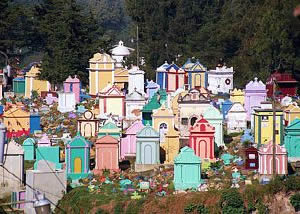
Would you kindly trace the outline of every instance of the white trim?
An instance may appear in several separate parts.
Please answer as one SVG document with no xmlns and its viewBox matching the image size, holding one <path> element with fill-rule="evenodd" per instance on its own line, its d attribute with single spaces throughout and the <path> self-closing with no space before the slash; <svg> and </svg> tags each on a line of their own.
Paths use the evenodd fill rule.
<svg viewBox="0 0 300 214">
<path fill-rule="evenodd" d="M 29 97 L 31 97 L 33 88 L 33 77 L 30 77 L 30 88 Z"/>
<path fill-rule="evenodd" d="M 100 64 L 96 63 L 96 76 L 95 80 L 96 78 L 95 82 L 96 81 L 95 85 L 96 83 L 95 92 L 95 96 L 99 91 L 98 92 L 99 88 L 99 82 L 98 78 L 99 74 L 99 65 Z"/>
</svg>

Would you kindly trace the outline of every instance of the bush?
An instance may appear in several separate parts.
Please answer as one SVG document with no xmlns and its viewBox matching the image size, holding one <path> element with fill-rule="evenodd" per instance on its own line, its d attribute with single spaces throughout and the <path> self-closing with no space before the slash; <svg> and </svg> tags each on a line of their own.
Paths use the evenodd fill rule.
<svg viewBox="0 0 300 214">
<path fill-rule="evenodd" d="M 209 214 L 209 212 L 208 208 L 207 208 L 202 204 L 197 204 L 199 205 L 194 204 L 191 204 L 187 205 L 184 209 L 184 213 L 191 213 L 195 211 L 196 210 L 198 214 Z"/>
<path fill-rule="evenodd" d="M 291 195 L 290 202 L 295 209 L 296 212 L 300 211 L 300 193 L 298 193 L 294 194 L 292 197 Z"/>
<path fill-rule="evenodd" d="M 241 194 L 236 190 L 238 189 L 230 189 L 223 191 L 221 196 L 220 203 L 222 209 L 222 213 L 238 213 L 244 213 L 244 203 Z"/>
<path fill-rule="evenodd" d="M 267 206 L 265 205 L 260 201 L 257 205 L 256 208 L 258 212 L 258 214 L 268 214 L 269 212 L 269 210 Z"/>
<path fill-rule="evenodd" d="M 293 176 L 289 176 L 291 177 L 288 177 L 285 183 L 285 188 L 286 192 L 293 191 L 300 191 L 300 177 Z"/>
<path fill-rule="evenodd" d="M 278 176 L 275 177 L 275 178 L 271 180 L 269 184 L 266 185 L 266 189 L 269 194 L 273 195 L 281 191 L 285 188 L 283 180 Z"/>
</svg>

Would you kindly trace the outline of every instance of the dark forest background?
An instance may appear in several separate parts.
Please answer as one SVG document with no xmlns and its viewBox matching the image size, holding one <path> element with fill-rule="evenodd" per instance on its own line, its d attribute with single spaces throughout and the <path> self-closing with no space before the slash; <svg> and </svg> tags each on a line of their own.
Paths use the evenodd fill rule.
<svg viewBox="0 0 300 214">
<path fill-rule="evenodd" d="M 214 68 L 219 58 L 224 58 L 228 66 L 233 66 L 235 71 L 235 86 L 241 87 L 255 76 L 265 80 L 269 73 L 281 64 L 287 69 L 297 73 L 300 69 L 300 20 L 293 16 L 293 10 L 300 1 L 297 0 L 158 0 L 15 0 L 0 0 L 0 52 L 8 55 L 10 63 L 21 68 L 34 61 L 42 61 L 42 73 L 41 78 L 46 79 L 55 84 L 59 84 L 69 75 L 77 74 L 87 83 L 87 74 L 88 60 L 96 51 L 107 51 L 120 40 L 124 41 L 126 45 L 136 49 L 137 43 L 137 25 L 138 33 L 139 56 L 144 57 L 146 64 L 142 67 L 146 72 L 146 78 L 154 79 L 155 69 L 166 60 L 175 62 L 181 65 L 189 58 L 198 59 L 204 65 L 210 69 Z M 127 64 L 136 63 L 136 52 L 128 60 Z M 5 66 L 5 58 L 0 54 L 0 65 Z M 19 59 L 19 64 L 14 62 Z"/>
</svg>

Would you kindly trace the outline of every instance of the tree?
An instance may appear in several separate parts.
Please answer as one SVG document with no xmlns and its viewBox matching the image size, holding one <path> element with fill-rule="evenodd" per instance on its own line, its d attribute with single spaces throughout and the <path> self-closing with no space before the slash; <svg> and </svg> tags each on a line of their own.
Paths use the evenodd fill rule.
<svg viewBox="0 0 300 214">
<path fill-rule="evenodd" d="M 75 0 L 44 0 L 43 4 L 37 7 L 37 13 L 40 21 L 39 30 L 44 39 L 45 44 L 43 61 L 42 64 L 42 71 L 39 78 L 47 80 L 54 85 L 60 84 L 70 75 L 72 76 L 76 74 L 85 82 L 87 81 L 86 69 L 88 65 L 88 58 L 102 45 L 106 47 L 109 42 L 109 39 L 101 38 L 103 34 L 96 26 L 93 17 L 84 15 L 81 8 L 78 5 Z"/>
<path fill-rule="evenodd" d="M 270 68 L 276 68 L 280 62 L 293 65 L 295 70 L 300 70 L 300 54 L 298 46 L 300 45 L 300 25 L 299 20 L 294 17 L 292 11 L 297 4 L 297 0 L 280 1 L 266 0 L 230 0 L 226 1 L 214 0 L 191 0 L 187 1 L 181 0 L 164 0 L 160 1 L 155 4 L 151 4 L 146 0 L 126 0 L 126 8 L 135 25 L 139 26 L 140 31 L 139 35 L 140 39 L 140 55 L 145 57 L 147 65 L 145 70 L 154 77 L 154 70 L 165 60 L 171 61 L 175 60 L 178 53 L 182 56 L 177 63 L 182 65 L 187 58 L 191 57 L 198 58 L 204 65 L 210 69 L 214 68 L 218 59 L 222 57 L 229 66 L 233 66 L 236 72 L 235 79 L 236 86 L 243 87 L 248 81 L 256 76 L 265 80 L 269 74 Z"/>
</svg>

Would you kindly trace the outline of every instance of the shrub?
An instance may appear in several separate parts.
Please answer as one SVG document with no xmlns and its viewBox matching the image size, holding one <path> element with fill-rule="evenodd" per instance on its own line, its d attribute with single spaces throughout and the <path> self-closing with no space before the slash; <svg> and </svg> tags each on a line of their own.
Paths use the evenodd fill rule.
<svg viewBox="0 0 300 214">
<path fill-rule="evenodd" d="M 290 197 L 290 202 L 295 209 L 296 212 L 300 211 L 300 193 L 298 193 L 294 194 L 294 195 Z"/>
<path fill-rule="evenodd" d="M 278 176 L 275 177 L 275 178 L 271 180 L 269 184 L 266 185 L 266 189 L 269 194 L 273 195 L 283 190 L 284 188 L 284 184 L 282 179 Z"/>
<path fill-rule="evenodd" d="M 260 201 L 257 205 L 256 208 L 258 212 L 258 214 L 268 214 L 269 212 L 269 210 L 267 206 L 265 205 Z"/>
<path fill-rule="evenodd" d="M 288 177 L 285 183 L 285 188 L 286 192 L 291 191 L 300 191 L 300 177 L 293 176 L 289 176 L 291 177 Z"/>
<path fill-rule="evenodd" d="M 202 204 L 197 204 L 199 205 L 194 204 L 191 204 L 187 205 L 184 209 L 184 213 L 191 213 L 195 211 L 196 210 L 198 214 L 209 214 L 209 212 L 208 208 L 207 208 Z"/>
<path fill-rule="evenodd" d="M 207 209 L 204 205 L 200 204 L 197 206 L 197 213 L 200 214 L 209 214 L 209 212 L 208 207 Z"/>
<path fill-rule="evenodd" d="M 221 196 L 220 203 L 222 209 L 222 213 L 226 214 L 227 213 L 244 213 L 244 203 L 241 194 L 235 189 L 230 189 L 223 191 Z"/>
</svg>

